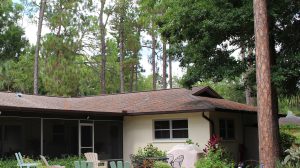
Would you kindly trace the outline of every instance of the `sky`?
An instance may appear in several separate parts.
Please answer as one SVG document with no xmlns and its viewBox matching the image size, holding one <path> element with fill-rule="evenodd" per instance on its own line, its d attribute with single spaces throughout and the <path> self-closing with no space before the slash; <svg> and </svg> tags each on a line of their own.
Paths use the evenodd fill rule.
<svg viewBox="0 0 300 168">
<path fill-rule="evenodd" d="M 37 24 L 32 22 L 28 17 L 24 16 L 23 19 L 20 24 L 25 30 L 25 35 L 31 44 L 35 44 L 36 42 Z M 147 48 L 142 48 L 140 52 L 142 56 L 140 62 L 145 72 L 143 72 L 144 77 L 152 74 L 152 67 L 148 60 L 149 55 L 151 55 L 151 49 Z M 173 61 L 172 66 L 172 74 L 173 76 L 182 77 L 185 72 L 185 70 L 178 65 L 181 64 L 177 61 Z M 42 32 L 42 36 L 50 32 L 49 27 L 48 29 L 46 25 L 43 25 Z M 162 60 L 158 60 L 157 63 L 158 68 L 159 66 L 159 74 L 162 75 Z M 151 40 L 150 36 L 144 33 L 142 36 L 142 41 Z M 20 0 L 13 0 L 14 2 L 19 3 L 20 3 Z M 167 73 L 169 72 L 167 69 Z M 38 14 L 37 12 L 36 16 Z"/>
</svg>

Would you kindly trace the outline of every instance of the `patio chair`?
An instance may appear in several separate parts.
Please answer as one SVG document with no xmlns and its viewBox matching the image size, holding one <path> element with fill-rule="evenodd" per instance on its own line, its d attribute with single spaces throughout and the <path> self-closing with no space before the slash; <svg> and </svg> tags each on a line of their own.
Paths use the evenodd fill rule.
<svg viewBox="0 0 300 168">
<path fill-rule="evenodd" d="M 184 159 L 184 155 L 179 155 L 177 158 L 172 161 L 171 160 L 171 164 L 172 168 L 181 168 L 182 163 Z"/>
<path fill-rule="evenodd" d="M 15 154 L 18 164 L 16 165 L 20 167 L 21 168 L 27 167 L 25 168 L 37 167 L 38 164 L 36 163 L 24 163 L 22 156 L 20 152 L 16 153 Z"/>
<path fill-rule="evenodd" d="M 247 160 L 243 162 L 243 168 L 255 168 L 260 167 L 259 161 L 255 160 Z"/>
<path fill-rule="evenodd" d="M 172 154 L 167 154 L 166 158 L 167 156 L 167 161 L 170 165 L 174 160 L 174 155 Z"/>
<path fill-rule="evenodd" d="M 126 161 L 126 163 L 125 161 L 123 165 L 123 161 L 117 161 L 117 166 L 115 161 L 111 161 L 110 164 L 110 168 L 130 168 L 131 165 L 130 162 Z"/>
<path fill-rule="evenodd" d="M 74 164 L 75 164 L 75 168 L 93 168 L 93 163 L 92 162 L 84 161 L 75 161 Z"/>
<path fill-rule="evenodd" d="M 40 155 L 41 160 L 43 161 L 47 168 L 65 168 L 65 166 L 55 165 L 51 165 L 51 167 L 48 163 L 48 162 L 44 156 Z"/>
<path fill-rule="evenodd" d="M 92 162 L 93 162 L 93 168 L 107 168 L 107 161 L 99 160 L 98 159 L 98 155 L 97 153 L 87 152 L 89 153 L 84 153 L 85 158 L 86 156 L 87 161 Z M 100 163 L 100 167 L 99 165 Z"/>
</svg>

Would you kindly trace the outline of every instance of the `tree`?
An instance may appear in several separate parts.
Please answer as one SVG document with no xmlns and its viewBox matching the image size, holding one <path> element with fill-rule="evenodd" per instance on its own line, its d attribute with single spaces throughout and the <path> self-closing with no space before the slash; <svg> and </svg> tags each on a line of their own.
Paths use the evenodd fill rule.
<svg viewBox="0 0 300 168">
<path fill-rule="evenodd" d="M 224 79 L 232 79 L 239 77 L 249 69 L 255 66 L 255 55 L 250 52 L 254 47 L 254 34 L 253 9 L 252 0 L 240 1 L 223 0 L 203 1 L 194 1 L 190 0 L 182 1 L 176 0 L 169 3 L 169 8 L 164 15 L 160 25 L 163 36 L 183 45 L 182 54 L 178 58 L 183 66 L 187 68 L 187 73 L 184 77 L 186 87 L 190 86 L 197 82 L 209 79 L 216 82 L 222 81 Z M 269 11 L 270 15 L 270 33 L 272 34 L 271 43 L 272 52 L 274 52 L 274 60 L 275 64 L 272 70 L 272 79 L 275 83 L 280 95 L 285 94 L 294 94 L 298 92 L 299 88 L 296 83 L 300 80 L 299 76 L 299 61 L 298 57 L 300 52 L 295 46 L 299 46 L 300 41 L 299 34 L 296 30 L 299 26 L 299 20 L 295 19 L 296 14 L 299 12 L 300 2 L 295 0 L 287 1 L 279 1 L 275 0 L 270 3 Z M 242 47 L 246 49 L 245 60 L 231 54 Z M 248 74 L 245 86 L 249 83 L 255 86 L 255 70 Z M 279 50 L 275 50 L 276 45 L 280 45 Z"/>
<path fill-rule="evenodd" d="M 39 59 L 40 41 L 41 37 L 42 25 L 44 15 L 44 11 L 46 6 L 46 0 L 41 0 L 40 4 L 39 19 L 38 24 L 37 37 L 35 53 L 35 57 L 34 72 L 34 94 L 37 95 L 38 93 L 38 82 L 39 74 L 38 76 L 39 70 L 38 71 L 39 63 L 38 61 Z"/>
<path fill-rule="evenodd" d="M 276 162 L 279 157 L 278 119 L 278 114 L 274 107 L 274 102 L 272 97 L 271 64 L 271 50 L 269 44 L 268 12 L 267 11 L 267 0 L 254 0 L 254 8 L 255 30 L 256 63 L 257 85 L 258 120 L 259 142 L 259 151 L 260 163 L 264 164 L 265 168 L 272 168 L 276 167 Z"/>
<path fill-rule="evenodd" d="M 170 54 L 168 58 L 169 62 L 169 82 L 170 88 L 173 88 L 172 75 L 172 57 Z"/>
<path fill-rule="evenodd" d="M 22 19 L 22 15 L 21 14 L 24 8 L 22 5 L 15 3 L 12 2 L 12 0 L 3 0 L 0 4 L 0 37 L 0 58 L 1 64 L 8 60 L 14 59 L 15 61 L 24 51 L 24 49 L 28 43 L 28 42 L 24 36 L 25 35 L 24 31 L 18 24 L 18 22 Z"/>
<path fill-rule="evenodd" d="M 152 65 L 152 73 L 153 81 L 152 79 L 153 90 L 156 90 L 157 77 L 156 66 L 156 57 L 157 37 L 157 30 L 158 32 L 157 20 L 159 12 L 159 8 L 157 8 L 157 0 L 141 0 L 140 2 L 139 0 L 140 11 L 141 9 L 141 14 L 140 19 L 144 26 L 144 28 L 148 33 L 151 37 L 151 61 L 150 61 Z"/>
<path fill-rule="evenodd" d="M 119 58 L 120 74 L 119 79 L 120 77 L 120 92 L 123 93 L 125 92 L 124 66 L 125 52 L 126 32 L 125 27 L 126 18 L 128 5 L 128 1 L 126 0 L 117 0 L 116 3 L 116 5 L 114 13 L 114 18 L 112 21 L 112 29 L 116 31 L 115 37 L 118 39 L 119 49 Z"/>
<path fill-rule="evenodd" d="M 105 10 L 104 5 L 105 7 L 106 0 L 101 0 L 100 10 L 99 21 L 100 30 L 101 46 L 101 55 L 102 59 L 101 64 L 100 78 L 101 88 L 101 92 L 102 94 L 106 94 L 106 58 L 107 60 L 106 53 L 106 26 L 108 22 L 109 17 L 111 13 L 110 9 L 109 11 L 108 9 L 106 21 L 104 23 L 104 14 Z"/>
<path fill-rule="evenodd" d="M 84 61 L 83 48 L 84 50 L 84 38 L 88 38 L 91 30 L 92 30 L 94 21 L 92 16 L 87 14 L 91 6 L 90 4 L 82 5 L 82 1 L 50 1 L 48 5 L 45 16 L 45 20 L 51 32 L 45 35 L 44 40 L 42 45 L 44 49 L 42 54 L 44 59 L 45 66 L 44 71 L 44 78 L 43 83 L 46 94 L 65 96 L 76 96 L 79 94 L 80 80 L 81 79 L 80 70 Z"/>
<path fill-rule="evenodd" d="M 167 41 L 163 40 L 163 59 L 162 57 L 163 65 L 163 74 L 162 79 L 163 89 L 166 89 L 167 87 L 166 77 L 167 65 L 167 55 L 166 42 Z"/>
</svg>

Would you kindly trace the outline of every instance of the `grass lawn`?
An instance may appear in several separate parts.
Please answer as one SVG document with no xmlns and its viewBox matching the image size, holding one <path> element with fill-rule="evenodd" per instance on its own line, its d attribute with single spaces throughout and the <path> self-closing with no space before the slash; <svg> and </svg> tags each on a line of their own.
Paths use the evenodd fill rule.
<svg viewBox="0 0 300 168">
<path fill-rule="evenodd" d="M 280 129 L 290 134 L 295 136 L 296 138 L 295 144 L 296 143 L 298 145 L 300 145 L 300 126 L 296 125 L 282 125 L 284 126 L 280 126 Z"/>
</svg>

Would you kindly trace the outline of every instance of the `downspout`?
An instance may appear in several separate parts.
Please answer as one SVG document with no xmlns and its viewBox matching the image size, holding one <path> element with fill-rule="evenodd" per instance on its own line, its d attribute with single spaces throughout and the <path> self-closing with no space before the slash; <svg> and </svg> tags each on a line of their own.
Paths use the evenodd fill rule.
<svg viewBox="0 0 300 168">
<path fill-rule="evenodd" d="M 202 116 L 203 118 L 207 120 L 210 124 L 211 132 L 213 136 L 215 134 L 214 123 L 213 121 L 206 116 L 205 115 L 203 111 Z"/>
</svg>

